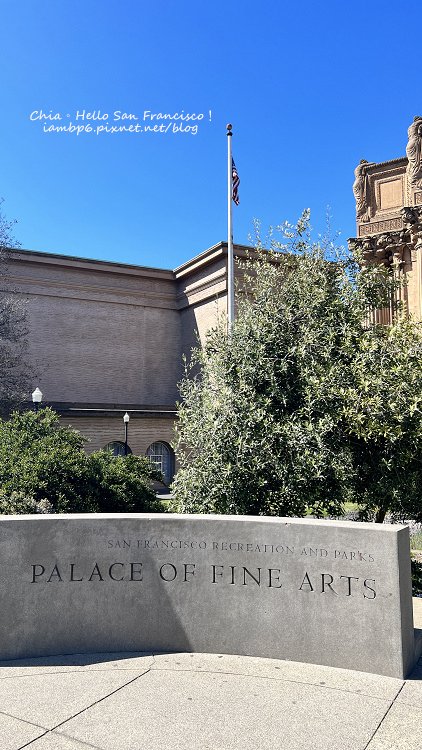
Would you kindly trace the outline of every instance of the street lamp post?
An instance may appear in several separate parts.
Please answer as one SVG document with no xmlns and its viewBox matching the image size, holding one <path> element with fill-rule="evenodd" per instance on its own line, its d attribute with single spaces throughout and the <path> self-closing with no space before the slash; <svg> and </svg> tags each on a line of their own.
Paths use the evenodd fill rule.
<svg viewBox="0 0 422 750">
<path fill-rule="evenodd" d="M 125 430 L 125 456 L 129 455 L 128 454 L 128 426 L 129 420 L 130 418 L 128 413 L 126 412 L 123 417 L 124 426 Z"/>
<path fill-rule="evenodd" d="M 36 388 L 32 394 L 32 400 L 34 405 L 34 409 L 36 413 L 42 400 L 42 394 L 41 390 L 37 387 Z"/>
</svg>

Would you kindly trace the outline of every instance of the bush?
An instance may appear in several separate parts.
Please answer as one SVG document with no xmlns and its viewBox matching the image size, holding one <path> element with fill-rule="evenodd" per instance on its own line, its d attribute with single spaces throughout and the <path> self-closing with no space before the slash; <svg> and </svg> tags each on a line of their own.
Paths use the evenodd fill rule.
<svg viewBox="0 0 422 750">
<path fill-rule="evenodd" d="M 84 450 L 85 439 L 75 429 L 59 426 L 59 416 L 48 407 L 37 412 L 29 411 L 22 413 L 14 412 L 9 420 L 0 420 L 0 513 L 22 513 L 45 512 L 69 513 L 88 512 L 158 512 L 162 509 L 151 487 L 152 480 L 159 479 L 160 475 L 146 459 L 132 455 L 127 457 L 113 457 L 110 452 L 100 451 L 87 456 Z"/>
<path fill-rule="evenodd" d="M 131 454 L 127 456 L 115 456 L 109 451 L 99 451 L 91 454 L 88 458 L 92 479 L 92 491 L 93 501 L 97 511 L 106 513 L 113 512 L 162 512 L 162 506 L 151 489 L 151 480 L 161 480 L 161 474 L 154 469 L 148 459 Z"/>
<path fill-rule="evenodd" d="M 53 505 L 47 500 L 45 498 L 37 501 L 33 498 L 25 496 L 25 493 L 13 491 L 7 496 L 5 492 L 0 490 L 0 515 L 32 514 L 37 513 L 49 513 L 53 512 Z"/>
</svg>

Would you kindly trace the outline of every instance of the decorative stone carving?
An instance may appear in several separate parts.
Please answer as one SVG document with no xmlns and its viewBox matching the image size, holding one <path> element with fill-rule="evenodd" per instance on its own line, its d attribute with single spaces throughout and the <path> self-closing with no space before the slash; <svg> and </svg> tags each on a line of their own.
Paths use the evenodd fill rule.
<svg viewBox="0 0 422 750">
<path fill-rule="evenodd" d="M 373 263 L 382 263 L 388 266 L 394 264 L 395 266 L 404 264 L 404 252 L 406 248 L 412 253 L 422 251 L 422 207 L 404 207 L 401 211 L 401 219 L 393 220 L 403 225 L 402 230 L 396 224 L 395 231 L 388 231 L 389 227 L 385 226 L 386 222 L 377 222 L 384 231 L 377 234 L 367 235 L 349 240 L 349 247 L 352 252 L 361 254 L 364 265 L 369 265 Z M 373 230 L 376 225 L 371 225 Z"/>
<path fill-rule="evenodd" d="M 413 224 L 417 223 L 418 219 L 418 214 L 417 210 L 411 207 L 405 207 L 401 209 L 401 213 L 403 221 L 403 225 L 405 229 L 409 229 Z"/>
<path fill-rule="evenodd" d="M 367 191 L 367 182 L 366 167 L 368 164 L 367 160 L 361 160 L 355 171 L 355 181 L 353 185 L 353 191 L 356 202 L 356 215 L 357 221 L 369 221 L 368 208 L 369 210 Z"/>
<path fill-rule="evenodd" d="M 422 187 L 422 117 L 417 116 L 408 129 L 408 143 L 406 147 L 406 154 L 408 159 L 407 174 L 407 181 L 409 190 L 411 191 Z"/>
<path fill-rule="evenodd" d="M 407 242 L 410 246 L 412 251 L 420 251 L 422 247 L 422 209 L 418 207 L 406 207 L 402 209 L 404 232 L 407 236 Z"/>
<path fill-rule="evenodd" d="M 384 234 L 374 238 L 376 250 L 375 251 L 378 258 L 384 260 L 388 265 L 391 261 L 393 253 L 392 250 L 396 243 L 394 235 L 388 234 Z"/>
<path fill-rule="evenodd" d="M 382 233 L 380 232 L 392 231 L 402 228 L 402 218 L 392 218 L 359 226 L 359 235 L 364 236 Z"/>
</svg>

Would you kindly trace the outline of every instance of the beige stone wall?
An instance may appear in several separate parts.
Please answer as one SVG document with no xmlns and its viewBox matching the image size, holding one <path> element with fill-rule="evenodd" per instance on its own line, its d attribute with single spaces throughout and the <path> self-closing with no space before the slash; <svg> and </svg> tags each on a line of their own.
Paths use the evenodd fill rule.
<svg viewBox="0 0 422 750">
<path fill-rule="evenodd" d="M 181 312 L 181 344 L 183 353 L 188 355 L 193 347 L 197 346 L 198 334 L 200 342 L 204 343 L 207 331 L 216 325 L 217 321 L 226 315 L 227 309 L 227 243 L 220 243 L 175 270 L 175 275 L 177 282 L 179 308 Z M 242 246 L 235 246 L 235 255 L 244 258 L 246 248 Z M 242 273 L 235 263 L 235 281 L 241 280 Z"/>
<path fill-rule="evenodd" d="M 65 416 L 60 419 L 61 424 L 72 427 L 82 433 L 89 441 L 86 447 L 88 452 L 103 449 L 109 442 L 118 441 L 124 442 L 124 433 L 123 412 L 113 417 L 92 416 L 86 417 Z M 170 446 L 173 440 L 174 424 L 173 419 L 169 418 L 139 417 L 131 415 L 128 430 L 128 444 L 134 454 L 139 455 L 144 455 L 151 444 L 157 441 L 167 442 Z"/>
<path fill-rule="evenodd" d="M 39 373 L 37 382 L 48 402 L 121 403 L 152 405 L 174 404 L 177 397 L 176 384 L 181 372 L 181 334 L 173 272 L 129 267 L 88 261 L 80 262 L 55 256 L 20 253 L 13 267 L 13 281 L 28 301 L 31 357 Z"/>
<path fill-rule="evenodd" d="M 199 335 L 199 340 L 204 343 L 207 331 L 216 324 L 222 311 L 225 312 L 225 300 L 218 300 L 212 299 L 196 305 L 187 307 L 181 311 L 182 343 L 182 351 L 189 359 L 192 348 L 199 346 L 197 332 Z"/>
<path fill-rule="evenodd" d="M 189 357 L 191 349 L 197 346 L 199 334 L 200 342 L 204 342 L 207 331 L 216 324 L 218 317 L 226 312 L 226 291 L 227 287 L 226 270 L 226 252 L 224 247 L 220 245 L 207 251 L 176 270 L 177 292 L 181 324 L 181 351 Z"/>
<path fill-rule="evenodd" d="M 39 375 L 37 382 L 47 400 L 57 402 L 160 404 L 173 404 L 176 397 L 175 383 L 178 375 L 180 351 L 178 316 L 172 311 L 85 300 L 72 300 L 47 296 L 34 298 L 30 295 L 28 306 L 30 310 L 30 347 L 32 359 L 36 362 Z"/>
<path fill-rule="evenodd" d="M 177 385 L 182 373 L 182 353 L 188 354 L 197 343 L 197 332 L 202 343 L 207 332 L 226 311 L 227 277 L 227 244 L 219 243 L 173 271 L 162 270 L 27 251 L 16 251 L 11 268 L 12 281 L 28 302 L 30 356 L 37 369 L 37 384 L 43 392 L 45 401 L 52 403 L 103 404 L 129 404 L 141 406 L 173 405 L 178 398 Z M 236 245 L 236 254 L 244 256 L 245 247 Z M 241 275 L 236 268 L 236 278 Z"/>
</svg>

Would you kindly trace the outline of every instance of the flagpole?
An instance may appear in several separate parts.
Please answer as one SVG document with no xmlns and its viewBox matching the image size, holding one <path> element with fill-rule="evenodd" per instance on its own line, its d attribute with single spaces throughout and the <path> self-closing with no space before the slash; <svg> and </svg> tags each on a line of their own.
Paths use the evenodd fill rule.
<svg viewBox="0 0 422 750">
<path fill-rule="evenodd" d="M 228 252 L 227 275 L 227 311 L 228 331 L 231 330 L 234 320 L 234 268 L 233 245 L 232 203 L 233 178 L 232 161 L 232 149 L 231 145 L 232 131 L 232 125 L 227 123 L 228 149 Z"/>
</svg>

